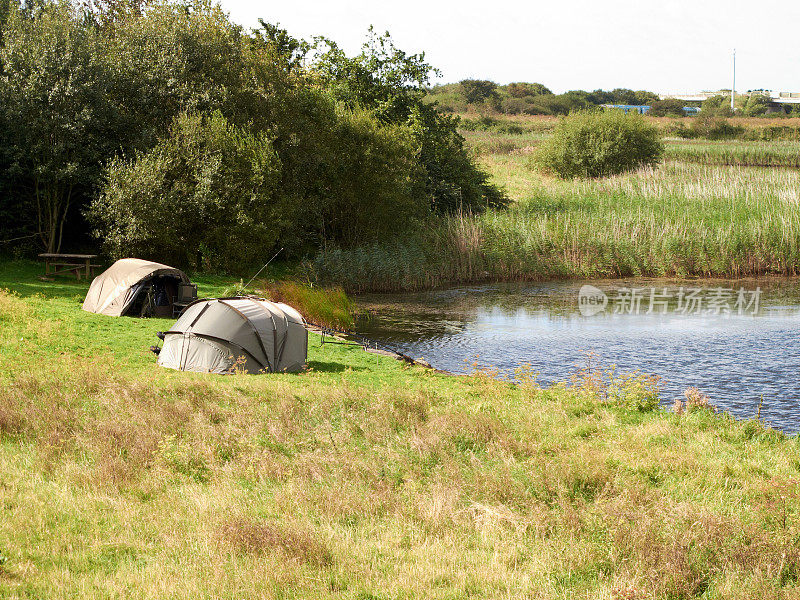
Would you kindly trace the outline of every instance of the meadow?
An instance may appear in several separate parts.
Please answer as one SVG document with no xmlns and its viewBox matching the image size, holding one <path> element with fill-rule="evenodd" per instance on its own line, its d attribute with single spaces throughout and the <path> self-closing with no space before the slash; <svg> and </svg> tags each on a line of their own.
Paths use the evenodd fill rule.
<svg viewBox="0 0 800 600">
<path fill-rule="evenodd" d="M 0 263 L 0 469 L 0 596 L 4 598 L 497 598 L 792 598 L 800 592 L 800 519 L 798 442 L 755 420 L 737 421 L 708 407 L 707 399 L 692 390 L 671 412 L 657 408 L 656 379 L 615 373 L 587 360 L 569 381 L 543 390 L 523 364 L 516 387 L 481 368 L 471 377 L 448 376 L 362 351 L 358 346 L 324 345 L 311 335 L 308 372 L 296 375 L 220 376 L 174 372 L 158 368 L 147 348 L 172 321 L 104 317 L 79 310 L 87 285 L 65 279 L 38 281 L 39 265 L 25 262 Z M 232 281 L 196 276 L 201 295 L 219 294 Z"/>
<path fill-rule="evenodd" d="M 319 255 L 315 267 L 320 275 L 353 291 L 411 289 L 465 282 L 632 276 L 735 277 L 767 275 L 796 275 L 800 270 L 799 238 L 800 143 L 791 141 L 707 140 L 667 138 L 665 161 L 658 166 L 598 180 L 559 180 L 537 171 L 534 152 L 554 120 L 515 119 L 504 124 L 495 119 L 483 129 L 477 126 L 463 132 L 483 168 L 492 175 L 492 182 L 506 189 L 513 202 L 507 210 L 490 210 L 476 216 L 463 213 L 433 224 L 415 237 L 387 246 L 377 245 L 345 252 L 337 251 Z"/>
</svg>

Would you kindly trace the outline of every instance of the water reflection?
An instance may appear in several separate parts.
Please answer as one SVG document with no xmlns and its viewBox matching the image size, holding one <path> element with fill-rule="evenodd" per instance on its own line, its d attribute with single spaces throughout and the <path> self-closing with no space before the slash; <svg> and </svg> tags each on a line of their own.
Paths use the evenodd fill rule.
<svg viewBox="0 0 800 600">
<path fill-rule="evenodd" d="M 788 432 L 800 431 L 800 338 L 800 287 L 797 279 L 783 279 L 691 281 L 639 279 L 589 282 L 610 297 L 605 312 L 587 317 L 578 311 L 578 293 L 584 282 L 474 286 L 407 294 L 361 296 L 359 303 L 368 313 L 356 324 L 361 333 L 393 345 L 414 357 L 424 358 L 436 367 L 466 373 L 474 361 L 510 373 L 522 363 L 530 363 L 544 384 L 566 379 L 583 363 L 585 352 L 594 351 L 605 365 L 616 364 L 620 370 L 639 370 L 657 374 L 663 378 L 662 395 L 668 401 L 680 395 L 686 387 L 695 386 L 708 394 L 717 405 L 740 417 L 754 416 L 761 395 L 765 396 L 762 417 Z M 718 287 L 750 291 L 760 290 L 760 306 L 756 314 L 689 314 L 677 312 L 677 300 L 670 301 L 665 312 L 615 313 L 612 300 L 621 288 L 702 288 L 706 294 Z"/>
</svg>

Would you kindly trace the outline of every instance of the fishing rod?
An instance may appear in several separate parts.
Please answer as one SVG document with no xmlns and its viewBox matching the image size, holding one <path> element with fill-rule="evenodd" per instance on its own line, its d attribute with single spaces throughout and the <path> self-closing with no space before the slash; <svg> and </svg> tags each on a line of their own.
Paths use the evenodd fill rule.
<svg viewBox="0 0 800 600">
<path fill-rule="evenodd" d="M 273 257 L 269 259 L 249 281 L 243 287 L 245 290 L 249 285 L 280 253 L 284 249 L 283 247 L 277 251 Z"/>
</svg>

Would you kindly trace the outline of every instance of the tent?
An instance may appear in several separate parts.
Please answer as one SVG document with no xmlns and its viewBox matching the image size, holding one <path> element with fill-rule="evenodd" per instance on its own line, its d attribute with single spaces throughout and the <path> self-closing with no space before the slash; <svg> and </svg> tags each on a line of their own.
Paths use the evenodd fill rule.
<svg viewBox="0 0 800 600">
<path fill-rule="evenodd" d="M 132 315 L 137 316 L 151 316 L 147 312 L 161 316 L 172 316 L 172 304 L 177 295 L 179 284 L 189 284 L 189 278 L 181 270 L 162 264 L 139 259 L 127 258 L 119 260 L 93 280 L 82 307 L 85 311 L 112 316 Z"/>
<path fill-rule="evenodd" d="M 163 334 L 164 343 L 159 353 L 158 365 L 178 370 L 226 374 L 238 371 L 247 373 L 278 372 L 298 372 L 306 367 L 308 336 L 303 317 L 294 309 L 284 304 L 253 297 L 234 297 L 198 301 L 188 306 L 172 328 Z"/>
</svg>

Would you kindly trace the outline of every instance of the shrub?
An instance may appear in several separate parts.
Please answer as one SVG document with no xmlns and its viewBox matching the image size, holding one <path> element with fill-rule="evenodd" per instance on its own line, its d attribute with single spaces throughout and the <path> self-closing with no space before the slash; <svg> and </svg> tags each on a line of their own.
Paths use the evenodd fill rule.
<svg viewBox="0 0 800 600">
<path fill-rule="evenodd" d="M 764 95 L 758 94 L 749 95 L 744 108 L 744 116 L 760 116 L 765 114 L 770 105 L 770 98 Z"/>
<path fill-rule="evenodd" d="M 633 113 L 627 115 L 619 111 L 602 112 L 580 112 L 563 118 L 555 128 L 553 136 L 543 144 L 536 156 L 536 161 L 542 169 L 563 178 L 608 176 L 637 168 L 641 166 L 658 164 L 663 156 L 664 148 L 657 128 L 647 123 L 640 115 Z"/>
<path fill-rule="evenodd" d="M 460 82 L 462 92 L 468 103 L 473 104 L 481 103 L 496 97 L 497 95 L 497 84 L 491 81 L 485 80 L 481 80 L 465 79 Z"/>
<path fill-rule="evenodd" d="M 656 100 L 650 103 L 649 116 L 660 116 L 683 117 L 685 116 L 683 109 L 684 104 L 681 100 L 668 98 L 663 100 Z"/>
<path fill-rule="evenodd" d="M 730 106 L 730 94 L 718 94 L 709 98 L 702 102 L 701 110 L 703 115 L 724 117 L 731 116 L 732 112 Z"/>
<path fill-rule="evenodd" d="M 702 115 L 691 120 L 691 124 L 687 127 L 682 123 L 677 123 L 673 124 L 667 128 L 667 133 L 679 137 L 686 139 L 697 139 L 699 138 L 713 140 L 730 139 L 743 137 L 745 133 L 745 128 L 737 125 L 732 125 L 724 118 L 717 117 L 706 115 Z"/>
<path fill-rule="evenodd" d="M 515 82 L 508 84 L 505 89 L 511 98 L 520 98 L 543 95 L 551 95 L 552 91 L 542 84 L 540 83 Z"/>
<path fill-rule="evenodd" d="M 268 283 L 259 286 L 258 292 L 272 301 L 286 303 L 299 311 L 307 321 L 320 326 L 343 330 L 352 329 L 356 310 L 355 303 L 349 298 L 341 287 L 315 287 L 287 281 Z"/>
<path fill-rule="evenodd" d="M 115 160 L 110 165 L 102 194 L 92 205 L 90 216 L 102 226 L 104 243 L 112 256 L 119 257 L 125 254 L 158 259 L 175 264 L 228 270 L 244 261 L 252 261 L 253 253 L 263 247 L 271 248 L 278 239 L 283 218 L 275 210 L 274 192 L 280 173 L 280 163 L 269 140 L 262 135 L 252 135 L 231 126 L 221 114 L 215 113 L 210 116 L 182 115 L 175 120 L 169 135 L 150 152 L 141 154 L 131 161 Z"/>
</svg>

